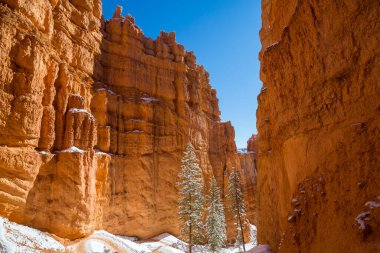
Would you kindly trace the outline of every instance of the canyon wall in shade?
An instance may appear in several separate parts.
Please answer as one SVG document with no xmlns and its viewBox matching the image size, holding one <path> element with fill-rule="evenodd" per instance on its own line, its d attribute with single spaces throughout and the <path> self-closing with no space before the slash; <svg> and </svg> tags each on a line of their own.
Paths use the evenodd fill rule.
<svg viewBox="0 0 380 253">
<path fill-rule="evenodd" d="M 293 1 L 263 0 L 262 5 L 262 28 L 260 33 L 262 45 L 260 56 L 263 87 L 258 99 L 257 126 L 259 135 L 258 144 L 258 197 L 257 201 L 258 243 L 269 243 L 276 252 L 301 253 L 316 252 L 380 252 L 380 54 L 380 2 L 375 0 L 315 1 Z"/>
</svg>

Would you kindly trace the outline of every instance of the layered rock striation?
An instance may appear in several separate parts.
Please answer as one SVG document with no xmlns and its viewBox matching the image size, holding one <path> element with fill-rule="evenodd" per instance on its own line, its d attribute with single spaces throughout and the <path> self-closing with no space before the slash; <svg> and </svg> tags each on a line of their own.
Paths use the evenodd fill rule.
<svg viewBox="0 0 380 253">
<path fill-rule="evenodd" d="M 234 139 L 234 130 L 230 122 L 221 122 L 216 91 L 209 85 L 209 76 L 203 67 L 196 64 L 196 57 L 175 41 L 175 34 L 162 32 L 156 40 L 145 37 L 131 16 L 123 17 L 119 7 L 110 21 L 101 20 L 101 0 L 60 0 L 18 1 L 0 0 L 0 115 L 0 215 L 20 223 L 44 230 L 65 238 L 73 239 L 89 235 L 96 229 L 105 229 L 112 233 L 147 238 L 165 232 L 177 235 L 179 230 L 177 207 L 178 200 L 176 183 L 183 152 L 188 142 L 192 142 L 199 157 L 206 185 L 213 174 L 222 189 L 226 193 L 228 175 L 232 168 L 241 169 Z"/>
<path fill-rule="evenodd" d="M 380 1 L 365 0 L 327 1 L 287 1 L 263 0 L 262 5 L 262 16 L 263 26 L 261 32 L 262 49 L 260 55 L 263 86 L 259 99 L 257 128 L 259 133 L 258 148 L 258 243 L 269 243 L 276 252 L 378 252 L 380 248 L 380 193 L 379 189 L 380 175 L 380 51 L 378 46 L 380 39 Z"/>
<path fill-rule="evenodd" d="M 145 37 L 131 16 L 123 17 L 119 8 L 112 19 L 104 23 L 103 30 L 102 54 L 99 60 L 99 71 L 96 76 L 96 80 L 103 80 L 94 84 L 94 95 L 92 101 L 92 111 L 98 120 L 98 141 L 96 148 L 111 155 L 110 173 L 108 179 L 108 201 L 103 221 L 103 227 L 109 231 L 118 234 L 127 232 L 137 236 L 150 237 L 163 232 L 178 234 L 177 209 L 178 198 L 176 184 L 184 148 L 190 140 L 196 148 L 203 172 L 206 185 L 213 174 L 223 188 L 228 169 L 239 166 L 234 139 L 234 131 L 230 122 L 220 123 L 220 114 L 215 90 L 210 87 L 208 74 L 203 67 L 196 64 L 194 53 L 185 51 L 183 46 L 177 43 L 174 33 L 161 32 L 156 40 Z"/>
<path fill-rule="evenodd" d="M 96 213 L 98 164 L 107 162 L 105 157 L 95 154 L 93 147 L 97 141 L 96 120 L 90 110 L 95 59 L 100 53 L 100 46 L 102 39 L 101 28 L 101 3 L 97 1 L 6 1 L 0 1 L 0 27 L 1 33 L 0 48 L 0 70 L 2 74 L 0 78 L 0 161 L 0 190 L 0 214 L 15 221 L 54 232 L 61 236 L 71 238 L 88 234 L 95 228 Z"/>
</svg>

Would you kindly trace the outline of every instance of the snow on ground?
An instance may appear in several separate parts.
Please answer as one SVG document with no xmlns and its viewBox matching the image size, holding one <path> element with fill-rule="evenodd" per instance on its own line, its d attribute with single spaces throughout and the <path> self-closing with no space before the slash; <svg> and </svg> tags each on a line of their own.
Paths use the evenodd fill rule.
<svg viewBox="0 0 380 253">
<path fill-rule="evenodd" d="M 248 251 L 246 252 L 251 253 L 272 253 L 271 248 L 269 245 L 259 245 L 255 247 Z"/>
<path fill-rule="evenodd" d="M 181 240 L 167 233 L 165 233 L 148 240 L 140 243 L 145 246 L 154 252 L 163 253 L 174 253 L 187 252 L 188 244 Z M 257 230 L 254 225 L 250 225 L 250 236 L 251 241 L 245 245 L 246 250 L 252 249 L 256 246 L 257 242 L 256 238 Z M 195 245 L 192 250 L 195 253 L 205 253 L 210 252 L 207 246 L 199 245 Z M 243 251 L 242 245 L 241 247 L 234 247 L 224 248 L 219 252 L 226 253 L 232 253 L 239 252 Z M 265 251 L 261 252 L 265 253 Z"/>
<path fill-rule="evenodd" d="M 0 253 L 43 253 L 47 252 L 52 253 L 146 253 L 153 252 L 143 245 L 138 244 L 130 240 L 115 236 L 105 231 L 96 231 L 90 236 L 76 243 L 66 247 L 46 233 L 40 231 L 32 228 L 8 221 L 7 219 L 0 217 Z"/>
<path fill-rule="evenodd" d="M 257 229 L 255 225 L 250 224 L 250 243 L 251 243 L 256 246 L 257 244 Z"/>
<path fill-rule="evenodd" d="M 136 242 L 140 239 L 137 237 L 127 236 L 117 235 L 116 236 L 122 239 L 127 240 L 134 242 Z"/>
<path fill-rule="evenodd" d="M 14 244 L 13 245 L 10 241 L 9 242 L 5 236 L 4 220 L 2 218 L 0 221 L 0 249 L 2 253 L 3 251 L 12 253 L 15 252 L 16 248 Z"/>
<path fill-rule="evenodd" d="M 159 242 L 147 242 L 142 244 L 147 247 L 152 252 L 173 253 L 183 253 L 183 251 L 177 249 L 167 245 L 163 244 Z"/>
<path fill-rule="evenodd" d="M 0 218 L 0 252 L 13 253 L 24 253 L 51 252 L 65 252 L 65 247 L 60 243 L 47 234 L 35 229 L 34 229 L 11 222 L 4 218 Z"/>
<path fill-rule="evenodd" d="M 111 234 L 105 231 L 95 231 L 92 235 L 88 237 L 73 245 L 71 245 L 67 248 L 69 252 L 88 253 L 146 253 L 153 252 L 143 245 L 138 244 L 130 240 L 119 237 Z"/>
<path fill-rule="evenodd" d="M 59 252 L 64 253 L 149 253 L 153 252 L 158 253 L 182 253 L 187 252 L 188 244 L 167 233 L 162 234 L 149 240 L 139 241 L 135 237 L 117 236 L 104 231 L 96 231 L 88 237 L 78 241 L 66 247 L 48 234 L 32 228 L 14 223 L 0 217 L 0 253 L 38 253 L 42 252 L 57 253 Z M 245 245 L 249 253 L 270 253 L 270 247 L 263 245 L 256 247 L 256 227 L 251 224 L 251 242 Z M 192 248 L 194 253 L 210 252 L 206 246 L 197 245 Z M 233 253 L 243 251 L 237 247 L 224 248 L 221 253 Z"/>
</svg>

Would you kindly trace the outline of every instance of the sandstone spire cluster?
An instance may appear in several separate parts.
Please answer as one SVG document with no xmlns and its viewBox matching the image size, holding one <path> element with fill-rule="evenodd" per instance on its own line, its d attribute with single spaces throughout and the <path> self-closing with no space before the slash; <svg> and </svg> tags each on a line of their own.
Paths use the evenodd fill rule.
<svg viewBox="0 0 380 253">
<path fill-rule="evenodd" d="M 0 0 L 0 129 L 0 215 L 30 226 L 51 232 L 59 236 L 71 239 L 86 236 L 96 229 L 104 229 L 116 234 L 131 235 L 147 238 L 165 232 L 178 234 L 177 213 L 177 190 L 175 184 L 185 146 L 190 141 L 195 147 L 201 163 L 203 175 L 207 182 L 213 174 L 224 192 L 229 172 L 233 167 L 240 169 L 240 162 L 234 140 L 234 130 L 230 122 L 221 122 L 216 91 L 209 85 L 209 75 L 202 66 L 196 65 L 196 57 L 176 41 L 174 33 L 161 32 L 156 41 L 146 37 L 131 16 L 122 17 L 122 11 L 119 7 L 110 21 L 104 21 L 101 17 L 101 0 L 37 0 Z"/>
</svg>

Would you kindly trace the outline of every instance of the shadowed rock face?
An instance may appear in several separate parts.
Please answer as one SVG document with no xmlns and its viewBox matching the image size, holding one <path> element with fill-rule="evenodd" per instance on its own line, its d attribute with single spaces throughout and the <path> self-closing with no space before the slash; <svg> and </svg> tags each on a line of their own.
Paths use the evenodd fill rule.
<svg viewBox="0 0 380 253">
<path fill-rule="evenodd" d="M 238 153 L 239 158 L 241 167 L 241 173 L 243 193 L 245 198 L 245 201 L 247 216 L 251 224 L 256 224 L 256 197 L 257 173 L 256 162 L 255 157 L 253 153 L 248 152 L 246 153 Z"/>
<path fill-rule="evenodd" d="M 263 0 L 262 5 L 262 16 L 263 26 L 261 32 L 262 49 L 260 55 L 263 86 L 259 99 L 257 128 L 259 133 L 258 148 L 258 243 L 269 243 L 276 252 L 376 252 L 380 250 L 380 210 L 379 205 L 380 159 L 380 61 L 379 57 L 380 3 L 374 0 L 360 1 L 356 0 L 338 1 L 291 1 Z"/>
<path fill-rule="evenodd" d="M 242 179 L 243 188 L 248 218 L 251 224 L 257 224 L 256 205 L 256 200 L 257 174 L 257 135 L 252 135 L 247 142 L 246 152 L 238 152 L 238 156 L 240 161 L 240 168 Z"/>
<path fill-rule="evenodd" d="M 119 7 L 110 21 L 101 20 L 101 2 L 97 0 L 76 1 L 62 0 L 14 1 L 0 0 L 0 146 L 0 214 L 12 220 L 51 232 L 59 236 L 72 239 L 88 235 L 95 229 L 105 229 L 115 234 L 132 235 L 146 238 L 165 232 L 178 234 L 176 181 L 184 148 L 189 141 L 195 146 L 207 186 L 211 175 L 215 176 L 225 194 L 228 176 L 233 167 L 241 169 L 234 140 L 234 130 L 230 122 L 220 122 L 216 91 L 210 87 L 208 74 L 203 67 L 196 64 L 196 56 L 175 42 L 175 34 L 162 32 L 156 40 L 146 38 L 130 16 L 123 17 Z"/>
</svg>

